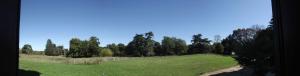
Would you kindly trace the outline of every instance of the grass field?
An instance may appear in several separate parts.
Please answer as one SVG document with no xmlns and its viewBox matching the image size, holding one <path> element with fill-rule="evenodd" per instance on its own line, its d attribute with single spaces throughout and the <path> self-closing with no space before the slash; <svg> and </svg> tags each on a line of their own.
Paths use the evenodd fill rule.
<svg viewBox="0 0 300 76">
<path fill-rule="evenodd" d="M 33 55 L 20 55 L 19 62 L 19 69 L 24 70 L 21 74 L 29 74 L 23 72 L 28 71 L 32 71 L 40 73 L 40 76 L 198 76 L 204 73 L 237 65 L 237 62 L 232 58 L 228 56 L 224 56 L 209 54 L 197 54 L 195 55 L 174 56 L 156 57 L 108 57 L 86 58 L 68 58 L 56 56 L 56 57 L 49 56 Z"/>
</svg>

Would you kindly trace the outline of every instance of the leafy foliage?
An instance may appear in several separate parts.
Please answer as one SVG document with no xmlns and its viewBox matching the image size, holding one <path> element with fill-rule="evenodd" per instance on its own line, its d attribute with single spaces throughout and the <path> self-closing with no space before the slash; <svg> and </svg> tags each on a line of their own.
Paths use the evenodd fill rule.
<svg viewBox="0 0 300 76">
<path fill-rule="evenodd" d="M 116 46 L 118 46 L 120 54 L 118 55 L 121 56 L 126 56 L 125 52 L 126 50 L 126 46 L 124 44 L 120 43 Z"/>
<path fill-rule="evenodd" d="M 87 56 L 98 56 L 99 54 L 98 55 L 99 44 L 100 46 L 99 38 L 98 38 L 94 36 L 90 37 L 90 38 L 88 42 L 88 47 Z"/>
<path fill-rule="evenodd" d="M 164 52 L 163 51 L 163 55 L 173 55 L 176 53 L 174 52 L 175 46 L 175 42 L 171 39 L 173 38 L 165 36 L 162 41 L 162 48 Z"/>
<path fill-rule="evenodd" d="M 57 50 L 59 55 L 64 55 L 64 51 L 65 53 L 64 48 L 63 46 L 62 46 L 57 46 Z"/>
<path fill-rule="evenodd" d="M 60 55 L 60 51 L 56 46 L 56 44 L 52 43 L 53 42 L 49 39 L 48 38 L 45 51 L 45 55 L 52 56 L 56 56 Z"/>
<path fill-rule="evenodd" d="M 154 44 L 154 49 L 155 55 L 160 56 L 165 55 L 163 54 L 164 52 L 160 43 L 155 41 Z"/>
<path fill-rule="evenodd" d="M 21 53 L 26 54 L 31 54 L 33 51 L 32 47 L 30 46 L 32 45 L 26 44 L 22 47 L 21 52 Z"/>
<path fill-rule="evenodd" d="M 142 56 L 143 55 L 142 52 L 144 49 L 144 47 L 145 43 L 144 45 L 145 37 L 144 39 L 143 35 L 139 34 L 136 34 L 133 40 L 134 41 L 129 42 L 129 43 L 126 48 L 126 54 L 129 56 Z"/>
<path fill-rule="evenodd" d="M 153 36 L 154 36 L 152 32 L 147 32 L 149 33 L 145 33 L 145 38 L 143 34 L 136 34 L 131 42 L 130 41 L 126 48 L 126 54 L 130 56 L 151 56 L 155 55 L 154 50 L 154 40 L 152 40 Z"/>
<path fill-rule="evenodd" d="M 80 49 L 81 40 L 77 38 L 72 38 L 70 41 L 70 46 L 68 54 L 67 52 L 67 57 L 79 57 L 79 54 L 81 50 Z"/>
<path fill-rule="evenodd" d="M 234 30 L 233 34 L 228 36 L 227 38 L 222 41 L 222 45 L 223 43 L 225 45 L 225 49 L 229 49 L 234 51 L 237 54 L 233 56 L 238 62 L 241 65 L 253 68 L 255 72 L 258 76 L 261 76 L 265 74 L 266 72 L 271 70 L 274 62 L 274 48 L 273 29 L 273 24 L 271 20 L 269 27 L 265 29 L 251 28 L 244 29 L 240 29 Z"/>
<path fill-rule="evenodd" d="M 109 49 L 107 48 L 105 48 L 101 50 L 101 56 L 106 57 L 108 57 L 113 56 L 113 52 Z"/>
<path fill-rule="evenodd" d="M 211 51 L 210 43 L 211 41 L 206 38 L 202 38 L 202 35 L 200 34 L 195 34 L 197 35 L 193 35 L 193 39 L 191 41 L 192 43 L 189 47 L 188 53 L 192 54 L 199 53 L 206 53 L 210 51 Z"/>
<path fill-rule="evenodd" d="M 219 54 L 223 54 L 224 52 L 224 46 L 220 43 L 214 43 L 214 48 L 213 52 Z"/>
<path fill-rule="evenodd" d="M 93 36 L 91 37 L 90 37 L 89 41 L 85 40 L 83 40 L 83 41 L 77 38 L 72 38 L 70 41 L 70 48 L 67 54 L 67 57 L 75 57 L 73 58 L 82 57 L 86 57 L 99 56 L 99 45 L 100 43 L 98 38 Z"/>
<path fill-rule="evenodd" d="M 121 53 L 118 46 L 117 45 L 113 43 L 114 44 L 109 44 L 108 43 L 107 48 L 111 49 L 114 54 L 114 56 L 120 56 L 121 54 Z"/>
<path fill-rule="evenodd" d="M 162 45 L 163 55 L 179 55 L 184 54 L 186 53 L 188 48 L 185 41 L 184 40 L 173 37 L 168 37 L 166 35 L 162 41 Z"/>
</svg>

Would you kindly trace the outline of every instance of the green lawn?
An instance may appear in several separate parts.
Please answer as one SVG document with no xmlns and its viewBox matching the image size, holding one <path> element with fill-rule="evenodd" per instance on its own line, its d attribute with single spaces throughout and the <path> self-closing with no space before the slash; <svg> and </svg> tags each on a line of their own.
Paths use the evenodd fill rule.
<svg viewBox="0 0 300 76">
<path fill-rule="evenodd" d="M 209 54 L 198 54 L 194 55 L 175 56 L 155 57 L 147 57 L 133 58 L 123 57 L 126 59 L 122 59 L 122 57 L 119 57 L 119 60 L 109 61 L 103 61 L 98 64 L 70 64 L 59 62 L 64 60 L 61 56 L 59 60 L 55 62 L 55 58 L 47 60 L 48 56 L 38 57 L 33 58 L 29 56 L 20 56 L 19 63 L 19 68 L 23 70 L 30 71 L 34 71 L 39 72 L 41 76 L 198 76 L 203 73 L 216 70 L 233 66 L 237 65 L 237 62 L 232 58 L 228 56 L 224 56 Z M 71 58 L 64 58 L 69 59 Z"/>
</svg>

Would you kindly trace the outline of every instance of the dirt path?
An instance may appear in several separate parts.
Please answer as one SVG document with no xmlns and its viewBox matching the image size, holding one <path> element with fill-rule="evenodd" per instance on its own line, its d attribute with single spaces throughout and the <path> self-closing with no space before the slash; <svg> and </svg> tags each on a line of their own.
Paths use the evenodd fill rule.
<svg viewBox="0 0 300 76">
<path fill-rule="evenodd" d="M 206 73 L 199 76 L 250 76 L 251 70 L 243 68 L 244 67 L 239 66 L 236 66 L 228 68 L 215 71 Z"/>
</svg>

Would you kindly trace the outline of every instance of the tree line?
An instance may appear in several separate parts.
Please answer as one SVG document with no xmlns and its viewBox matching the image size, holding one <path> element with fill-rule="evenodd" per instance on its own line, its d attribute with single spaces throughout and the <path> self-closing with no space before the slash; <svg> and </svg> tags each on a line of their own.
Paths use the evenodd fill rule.
<svg viewBox="0 0 300 76">
<path fill-rule="evenodd" d="M 230 55 L 236 60 L 237 60 L 240 65 L 249 67 L 254 68 L 255 74 L 259 74 L 257 75 L 260 76 L 271 70 L 274 65 L 274 53 L 273 20 L 271 20 L 269 27 L 265 28 L 259 26 L 255 26 L 248 28 L 240 28 L 233 30 L 232 34 L 228 35 L 228 36 L 221 40 L 219 35 L 216 35 L 213 44 L 211 44 L 212 41 L 207 38 L 203 38 L 202 34 L 196 34 L 192 36 L 191 44 L 187 45 L 185 41 L 182 39 L 174 37 L 164 36 L 162 41 L 160 42 L 153 40 L 154 35 L 152 31 L 142 34 L 136 34 L 130 42 L 126 45 L 121 43 L 117 44 L 113 43 L 109 44 L 105 47 L 99 47 L 100 43 L 99 38 L 93 36 L 88 39 L 90 40 L 81 40 L 78 38 L 72 38 L 69 43 L 70 43 L 69 51 L 62 46 L 57 46 L 53 43 L 52 43 L 50 39 L 47 40 L 46 48 L 43 54 L 51 56 L 55 56 L 62 55 L 68 57 L 78 58 L 81 57 L 106 56 L 128 56 L 141 57 L 156 56 L 179 55 L 193 54 L 206 53 L 213 53 L 225 55 Z M 33 52 L 31 45 L 25 44 L 20 51 L 25 54 L 29 54 Z"/>
<path fill-rule="evenodd" d="M 121 43 L 117 44 L 113 43 L 108 45 L 104 47 L 99 47 L 100 43 L 99 38 L 98 38 L 94 36 L 91 37 L 87 40 L 81 40 L 78 38 L 72 38 L 69 43 L 70 46 L 69 49 L 66 49 L 62 46 L 55 46 L 57 45 L 50 40 L 52 39 L 48 39 L 45 47 L 46 47 L 43 54 L 50 56 L 57 56 L 62 55 L 68 57 L 78 58 L 83 57 L 88 57 L 101 56 L 102 51 L 107 54 L 105 55 L 108 56 L 130 56 L 139 57 L 156 56 L 177 55 L 193 54 L 200 53 L 219 53 L 221 54 L 223 52 L 216 52 L 216 50 L 221 51 L 223 51 L 223 45 L 221 44 L 215 43 L 212 45 L 210 44 L 211 40 L 209 40 L 206 38 L 202 38 L 202 35 L 200 34 L 193 35 L 193 39 L 191 40 L 192 44 L 188 45 L 187 44 L 185 40 L 178 38 L 174 37 L 164 36 L 162 41 L 160 42 L 153 40 L 154 35 L 152 31 L 142 34 L 137 34 L 134 36 L 132 41 L 131 41 L 126 45 Z M 32 52 L 32 48 L 31 45 L 27 44 L 25 45 L 24 45 L 21 51 L 25 54 L 28 54 Z M 214 46 L 218 46 L 219 47 L 214 47 Z"/>
</svg>

